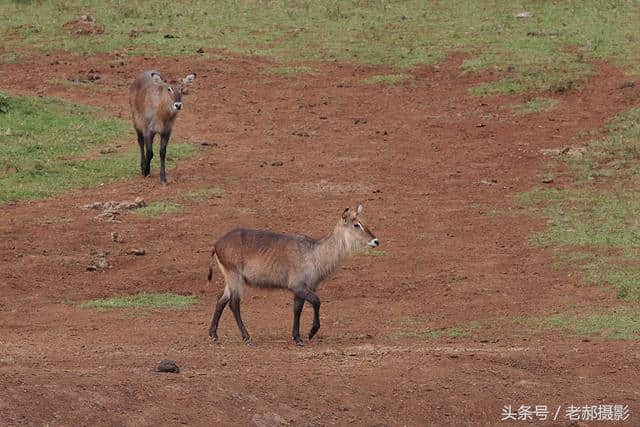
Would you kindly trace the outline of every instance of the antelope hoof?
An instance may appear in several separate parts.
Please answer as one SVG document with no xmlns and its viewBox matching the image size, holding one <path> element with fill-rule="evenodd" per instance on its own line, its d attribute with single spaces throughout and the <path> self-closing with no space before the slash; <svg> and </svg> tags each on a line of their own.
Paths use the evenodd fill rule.
<svg viewBox="0 0 640 427">
<path fill-rule="evenodd" d="M 304 341 L 299 337 L 295 337 L 293 338 L 295 342 L 298 346 L 303 347 L 305 346 Z"/>
<path fill-rule="evenodd" d="M 213 336 L 211 337 L 212 343 L 216 344 L 220 344 L 220 340 L 217 336 Z"/>
<path fill-rule="evenodd" d="M 255 340 L 254 342 L 250 337 L 245 339 L 244 340 L 245 344 L 250 347 L 252 347 L 256 346 Z"/>
</svg>

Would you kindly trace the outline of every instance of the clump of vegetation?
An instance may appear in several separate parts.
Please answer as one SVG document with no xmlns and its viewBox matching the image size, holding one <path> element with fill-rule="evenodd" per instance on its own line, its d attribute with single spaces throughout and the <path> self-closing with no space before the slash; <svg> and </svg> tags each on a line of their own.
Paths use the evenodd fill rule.
<svg viewBox="0 0 640 427">
<path fill-rule="evenodd" d="M 84 308 L 118 309 L 123 308 L 136 308 L 140 307 L 149 308 L 180 308 L 197 303 L 197 297 L 192 295 L 179 295 L 171 293 L 141 293 L 136 295 L 112 297 L 110 298 L 89 300 L 79 305 Z"/>
<path fill-rule="evenodd" d="M 7 113 L 9 110 L 9 97 L 4 94 L 5 93 L 0 92 L 0 113 Z"/>
<path fill-rule="evenodd" d="M 139 215 L 151 217 L 158 217 L 162 216 L 181 212 L 184 208 L 184 206 L 170 199 L 165 199 L 150 203 L 146 206 L 141 208 L 136 209 L 132 212 Z"/>
</svg>

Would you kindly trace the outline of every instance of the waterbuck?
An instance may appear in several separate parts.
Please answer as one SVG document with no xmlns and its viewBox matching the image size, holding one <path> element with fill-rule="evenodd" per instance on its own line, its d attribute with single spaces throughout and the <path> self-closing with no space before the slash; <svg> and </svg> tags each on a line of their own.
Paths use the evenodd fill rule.
<svg viewBox="0 0 640 427">
<path fill-rule="evenodd" d="M 177 114 L 183 108 L 182 97 L 185 86 L 193 82 L 196 76 L 194 73 L 187 75 L 180 84 L 174 87 L 166 83 L 161 74 L 156 71 L 146 71 L 139 74 L 130 87 L 130 95 L 129 99 L 132 115 L 133 124 L 137 134 L 137 138 L 140 150 L 140 160 L 141 174 L 146 177 L 150 175 L 150 164 L 153 157 L 153 141 L 156 134 L 160 134 L 161 139 L 160 146 L 160 179 L 162 184 L 166 185 L 165 163 L 166 149 Z"/>
<path fill-rule="evenodd" d="M 244 340 L 249 346 L 254 344 L 242 321 L 240 311 L 240 302 L 246 287 L 279 288 L 290 290 L 294 294 L 292 339 L 300 346 L 305 346 L 299 332 L 300 317 L 305 300 L 309 302 L 314 310 L 313 324 L 308 336 L 311 340 L 320 328 L 319 311 L 321 302 L 315 293 L 322 281 L 331 275 L 343 261 L 355 252 L 366 247 L 378 247 L 379 241 L 363 223 L 361 219 L 363 208 L 360 204 L 354 212 L 346 208 L 332 232 L 318 240 L 306 236 L 240 228 L 232 230 L 215 242 L 209 266 L 208 280 L 211 285 L 214 260 L 216 261 L 225 281 L 225 286 L 216 306 L 209 332 L 214 342 L 218 342 L 217 328 L 220 317 L 228 302 Z"/>
</svg>

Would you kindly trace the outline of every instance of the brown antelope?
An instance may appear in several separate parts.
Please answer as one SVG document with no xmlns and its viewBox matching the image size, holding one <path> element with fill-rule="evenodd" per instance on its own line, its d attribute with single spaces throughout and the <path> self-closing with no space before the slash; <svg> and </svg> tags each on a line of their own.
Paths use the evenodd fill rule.
<svg viewBox="0 0 640 427">
<path fill-rule="evenodd" d="M 155 71 L 141 72 L 130 87 L 130 102 L 133 124 L 137 134 L 137 138 L 140 150 L 140 164 L 142 175 L 146 177 L 150 175 L 150 164 L 153 157 L 153 141 L 156 134 L 160 134 L 161 139 L 160 146 L 160 177 L 161 183 L 166 185 L 165 163 L 166 149 L 177 114 L 183 108 L 182 97 L 185 86 L 193 82 L 196 76 L 193 72 L 184 78 L 179 86 L 173 87 L 165 82 L 161 74 Z"/>
<path fill-rule="evenodd" d="M 220 317 L 228 302 L 244 340 L 249 346 L 254 344 L 242 321 L 240 311 L 240 302 L 246 287 L 277 288 L 288 289 L 294 294 L 292 338 L 300 346 L 305 345 L 299 334 L 300 315 L 305 301 L 309 302 L 314 310 L 313 324 L 308 336 L 311 340 L 320 328 L 319 313 L 320 301 L 315 293 L 322 281 L 331 275 L 343 261 L 355 252 L 368 246 L 377 248 L 379 241 L 364 224 L 361 219 L 363 207 L 359 205 L 354 213 L 347 208 L 331 233 L 318 240 L 306 236 L 247 229 L 233 229 L 215 242 L 209 266 L 208 281 L 211 285 L 214 260 L 216 261 L 225 281 L 225 287 L 218 301 L 208 333 L 214 342 L 218 342 L 217 328 Z"/>
</svg>

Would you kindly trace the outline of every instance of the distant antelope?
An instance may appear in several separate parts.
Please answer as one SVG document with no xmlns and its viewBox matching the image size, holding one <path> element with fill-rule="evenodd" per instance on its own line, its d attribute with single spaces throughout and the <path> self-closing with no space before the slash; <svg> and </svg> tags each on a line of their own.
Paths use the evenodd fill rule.
<svg viewBox="0 0 640 427">
<path fill-rule="evenodd" d="M 150 164 L 153 157 L 153 141 L 156 134 L 161 134 L 160 152 L 160 179 L 162 184 L 166 184 L 165 163 L 166 149 L 177 114 L 183 108 L 182 97 L 185 86 L 193 82 L 196 76 L 193 72 L 184 78 L 179 86 L 173 87 L 165 82 L 161 74 L 155 71 L 141 72 L 130 87 L 130 102 L 133 124 L 137 134 L 137 138 L 140 150 L 140 164 L 142 175 L 146 177 L 150 175 Z"/>
<path fill-rule="evenodd" d="M 210 285 L 215 259 L 224 278 L 225 286 L 215 309 L 209 333 L 214 342 L 218 341 L 217 329 L 220 316 L 228 302 L 244 340 L 250 345 L 254 344 L 242 321 L 240 311 L 240 302 L 246 286 L 255 287 L 288 289 L 294 294 L 292 339 L 300 346 L 305 345 L 299 334 L 300 317 L 305 300 L 310 303 L 314 310 L 313 324 L 308 336 L 311 340 L 320 328 L 319 313 L 320 301 L 315 293 L 322 281 L 331 275 L 343 261 L 355 252 L 368 246 L 377 248 L 379 241 L 363 223 L 361 219 L 363 208 L 360 204 L 354 213 L 347 208 L 331 233 L 318 240 L 302 235 L 276 233 L 267 231 L 244 229 L 234 229 L 215 242 L 209 266 L 208 279 Z"/>
</svg>

